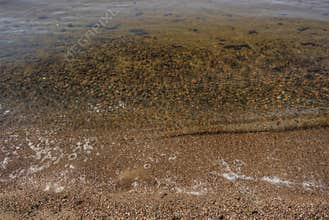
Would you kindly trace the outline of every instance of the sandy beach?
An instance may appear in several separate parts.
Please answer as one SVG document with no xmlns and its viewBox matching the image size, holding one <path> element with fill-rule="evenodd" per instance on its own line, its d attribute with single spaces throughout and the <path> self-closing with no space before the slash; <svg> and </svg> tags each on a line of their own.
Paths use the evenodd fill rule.
<svg viewBox="0 0 329 220">
<path fill-rule="evenodd" d="M 9 156 L 7 169 L 1 180 L 2 192 L 0 198 L 1 218 L 5 219 L 9 216 L 13 218 L 54 219 L 90 219 L 109 218 L 177 219 L 204 218 L 219 219 L 254 218 L 327 219 L 329 214 L 328 199 L 328 128 L 273 133 L 269 132 L 248 134 L 225 134 L 194 136 L 175 138 L 157 139 L 155 133 L 121 131 L 117 134 L 88 130 L 68 134 L 64 131 L 50 132 L 46 129 L 35 130 L 31 127 L 15 137 L 16 131 L 6 138 L 10 147 L 12 142 L 17 146 L 29 145 L 32 150 L 28 152 L 23 148 L 16 147 L 17 156 Z M 10 179 L 3 179 L 8 175 Z"/>
<path fill-rule="evenodd" d="M 154 1 L 120 2 L 97 1 L 45 2 L 20 0 L 12 2 L 0 0 L 0 219 L 329 219 L 329 34 L 328 5 L 323 1 L 239 1 L 232 3 L 225 1 L 209 1 L 202 3 L 193 1 L 163 2 Z"/>
</svg>

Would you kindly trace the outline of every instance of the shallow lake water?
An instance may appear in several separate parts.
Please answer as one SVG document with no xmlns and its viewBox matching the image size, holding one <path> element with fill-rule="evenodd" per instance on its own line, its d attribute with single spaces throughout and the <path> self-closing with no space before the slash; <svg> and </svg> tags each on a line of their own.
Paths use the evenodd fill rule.
<svg viewBox="0 0 329 220">
<path fill-rule="evenodd" d="M 110 216 L 114 219 L 184 219 L 262 219 L 266 218 L 293 219 L 328 219 L 329 169 L 329 2 L 325 0 L 168 0 L 148 0 L 126 1 L 100 0 L 0 0 L 0 219 L 57 219 L 102 219 Z"/>
<path fill-rule="evenodd" d="M 9 77 L 2 85 L 9 85 L 3 93 L 1 100 L 5 104 L 13 94 L 24 99 L 30 97 L 25 102 L 30 103 L 40 99 L 35 94 L 42 94 L 58 102 L 72 102 L 73 97 L 86 98 L 85 105 L 99 113 L 120 109 L 121 102 L 129 109 L 141 105 L 150 107 L 159 105 L 167 109 L 170 102 L 173 106 L 181 106 L 179 111 L 187 111 L 189 121 L 202 116 L 195 116 L 194 111 L 213 116 L 206 116 L 206 121 L 217 119 L 231 111 L 242 112 L 250 118 L 258 117 L 260 111 L 269 116 L 317 113 L 325 111 L 328 107 L 328 92 L 327 87 L 328 62 L 329 3 L 323 0 L 307 1 L 288 0 L 284 1 L 256 0 L 241 0 L 233 1 L 219 0 L 197 1 L 193 0 L 171 1 L 162 2 L 153 0 L 133 1 L 91 1 L 87 0 L 61 1 L 14 0 L 16 1 L 0 1 L 0 62 L 4 65 L 10 64 L 16 68 L 21 61 L 23 66 L 21 72 L 14 70 L 16 79 Z M 158 74 L 171 79 L 169 88 L 165 83 L 158 88 L 152 77 Z M 130 80 L 130 85 L 113 84 L 115 72 L 120 72 L 123 81 Z M 98 72 L 92 79 L 75 75 L 79 72 Z M 175 80 L 166 74 L 180 71 L 183 78 Z M 133 38 L 134 44 L 111 41 L 121 39 Z M 62 68 L 68 60 L 72 69 Z M 163 58 L 158 68 L 157 54 Z M 79 65 L 70 59 L 80 58 Z M 125 72 L 130 72 L 129 78 L 124 77 Z M 185 80 L 192 85 L 187 89 Z M 111 74 L 101 82 L 97 80 Z M 66 76 L 57 76 L 65 71 Z M 76 84 L 83 87 L 77 89 Z M 133 95 L 126 91 L 134 91 Z M 106 53 L 106 58 L 100 58 Z M 50 76 L 40 76 L 41 73 Z M 51 67 L 52 62 L 57 64 Z"/>
<path fill-rule="evenodd" d="M 101 18 L 107 15 L 111 12 L 116 14 L 111 21 L 107 24 L 105 28 L 110 28 L 114 25 L 121 24 L 117 29 L 118 31 L 126 29 L 124 23 L 133 22 L 137 27 L 145 25 L 155 20 L 152 25 L 156 27 L 158 21 L 160 30 L 163 23 L 174 23 L 170 25 L 175 27 L 175 22 L 178 24 L 177 29 L 181 28 L 178 23 L 183 22 L 188 26 L 194 24 L 188 19 L 194 17 L 199 17 L 204 20 L 204 25 L 208 24 L 206 20 L 209 18 L 220 17 L 220 22 L 225 23 L 240 17 L 246 17 L 244 21 L 248 23 L 257 18 L 266 17 L 292 18 L 309 19 L 325 21 L 329 21 L 329 2 L 322 0 L 309 1 L 293 0 L 284 0 L 280 1 L 264 0 L 238 0 L 234 1 L 220 0 L 197 1 L 193 0 L 172 1 L 157 1 L 153 0 L 133 1 L 112 1 L 99 0 L 95 1 L 83 0 L 65 1 L 61 0 L 57 1 L 43 0 L 16 0 L 12 1 L 4 0 L 0 0 L 0 59 L 12 58 L 18 55 L 21 56 L 30 54 L 34 48 L 44 48 L 50 46 L 46 44 L 51 42 L 56 45 L 64 45 L 69 48 L 69 40 L 72 39 L 72 34 L 80 33 L 84 31 L 88 31 L 92 26 L 98 23 Z M 167 19 L 171 17 L 176 17 L 173 19 Z"/>
</svg>

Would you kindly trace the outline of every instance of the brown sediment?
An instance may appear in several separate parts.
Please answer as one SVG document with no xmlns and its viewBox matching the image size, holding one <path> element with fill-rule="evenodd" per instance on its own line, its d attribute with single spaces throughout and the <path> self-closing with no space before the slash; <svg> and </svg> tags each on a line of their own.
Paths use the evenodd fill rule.
<svg viewBox="0 0 329 220">
<path fill-rule="evenodd" d="M 101 112 L 105 118 L 114 117 L 113 108 L 121 103 L 125 105 L 125 111 L 114 111 L 121 124 L 128 121 L 124 117 L 128 114 L 144 115 L 142 121 L 146 118 L 150 119 L 150 124 L 168 122 L 172 119 L 172 124 L 182 119 L 184 124 L 193 124 L 193 120 L 201 124 L 211 124 L 230 114 L 242 115 L 254 112 L 261 114 L 295 108 L 295 113 L 310 109 L 320 113 L 327 111 L 329 97 L 327 72 L 328 52 L 327 47 L 311 47 L 302 44 L 307 42 L 307 37 L 297 40 L 292 37 L 280 38 L 259 35 L 251 37 L 243 30 L 238 40 L 229 38 L 235 33 L 231 31 L 219 32 L 205 43 L 196 44 L 202 39 L 209 39 L 203 34 L 210 30 L 200 30 L 200 35 L 185 42 L 180 39 L 182 33 L 172 36 L 175 42 L 162 33 L 152 36 L 152 30 L 149 36 L 134 36 L 100 40 L 68 60 L 55 56 L 45 57 L 20 65 L 2 65 L 0 85 L 3 103 L 7 102 L 15 109 L 15 103 L 26 103 L 26 108 L 47 114 L 54 109 L 65 109 L 69 108 L 86 109 L 89 104 L 102 106 Z M 324 40 L 312 40 L 318 45 L 328 45 Z M 221 35 L 225 35 L 225 40 Z"/>
<path fill-rule="evenodd" d="M 65 153 L 71 147 L 75 148 L 79 139 L 94 137 L 96 141 L 90 142 L 93 152 L 88 157 L 88 161 L 84 162 L 84 156 L 79 154 L 75 160 L 67 160 L 65 155 L 59 163 L 32 175 L 23 176 L 1 183 L 0 204 L 0 216 L 13 216 L 17 218 L 47 218 L 51 217 L 62 218 L 70 214 L 71 219 L 88 218 L 103 218 L 107 217 L 120 218 L 190 218 L 191 214 L 195 218 L 255 218 L 276 217 L 293 219 L 297 216 L 304 218 L 327 218 L 329 211 L 327 200 L 328 192 L 328 128 L 289 131 L 280 133 L 270 132 L 266 133 L 220 134 L 208 136 L 186 136 L 179 138 L 142 140 L 135 136 L 128 136 L 123 132 L 112 137 L 110 133 L 88 130 L 73 133 L 61 132 L 52 137 L 47 136 L 47 128 L 43 128 L 38 132 L 28 128 L 20 128 L 15 132 L 9 130 L 7 134 L 16 134 L 18 138 L 12 137 L 0 143 L 9 149 L 14 146 L 27 146 L 26 137 L 43 150 L 44 142 L 37 143 L 38 137 L 49 141 L 49 150 L 61 145 Z M 11 160 L 5 174 L 9 174 L 19 168 L 29 169 L 30 165 L 42 165 L 48 154 L 40 154 L 42 158 L 32 160 L 36 155 L 21 148 L 16 154 L 23 156 L 21 150 L 26 151 L 19 163 Z M 31 131 L 27 136 L 19 130 Z M 57 156 L 51 150 L 51 156 Z"/>
<path fill-rule="evenodd" d="M 20 64 L 2 64 L 0 75 L 0 119 L 1 123 L 0 142 L 1 153 L 0 194 L 0 218 L 113 218 L 117 219 L 132 218 L 164 219 L 195 218 L 229 219 L 248 218 L 328 218 L 329 153 L 328 84 L 328 40 L 320 30 L 326 25 L 304 22 L 312 31 L 305 30 L 295 31 L 302 25 L 297 21 L 279 20 L 285 24 L 277 32 L 266 29 L 267 24 L 260 22 L 248 26 L 227 24 L 217 27 L 217 19 L 210 28 L 202 25 L 187 27 L 184 19 L 177 28 L 167 32 L 151 27 L 140 27 L 134 24 L 120 23 L 120 31 L 136 33 L 127 37 L 101 38 L 69 60 L 65 60 L 61 57 L 44 55 Z M 250 34 L 249 30 L 257 30 L 257 34 Z M 278 20 L 273 19 L 271 25 L 277 24 Z"/>
<path fill-rule="evenodd" d="M 242 123 L 232 123 L 224 125 L 223 124 L 202 126 L 191 126 L 174 131 L 169 131 L 164 133 L 162 137 L 175 137 L 199 135 L 207 135 L 224 133 L 230 133 L 237 134 L 242 133 L 265 132 L 282 132 L 294 130 L 316 128 L 323 128 L 329 126 L 329 113 L 325 114 L 311 115 L 284 118 L 280 119 L 269 119 L 261 121 L 257 121 Z"/>
</svg>

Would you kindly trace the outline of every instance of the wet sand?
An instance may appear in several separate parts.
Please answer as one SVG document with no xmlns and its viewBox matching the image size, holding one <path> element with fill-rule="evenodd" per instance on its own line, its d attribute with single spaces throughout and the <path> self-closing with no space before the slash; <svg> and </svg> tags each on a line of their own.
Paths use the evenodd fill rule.
<svg viewBox="0 0 329 220">
<path fill-rule="evenodd" d="M 56 24 L 39 10 L 39 23 L 34 27 L 42 32 L 13 37 L 11 33 L 2 33 L 3 39 L 12 40 L 16 46 L 0 43 L 5 48 L 0 67 L 0 219 L 98 219 L 102 218 L 187 219 L 195 218 L 226 219 L 255 218 L 326 219 L 329 215 L 328 195 L 329 173 L 329 116 L 329 83 L 328 79 L 329 63 L 329 25 L 325 15 L 315 15 L 322 9 L 315 7 L 310 11 L 303 1 L 290 7 L 277 3 L 268 8 L 260 6 L 265 14 L 269 12 L 276 14 L 251 16 L 243 13 L 253 9 L 223 4 L 231 10 L 218 10 L 210 1 L 196 14 L 199 4 L 192 4 L 182 13 L 180 4 L 132 3 L 117 15 L 84 45 L 77 45 L 77 41 L 98 24 L 97 15 L 105 5 L 84 3 L 83 8 L 90 10 L 90 16 L 74 21 L 84 9 L 76 9 L 76 16 Z M 79 48 L 68 53 L 74 44 Z M 289 11 L 289 16 L 281 14 L 283 10 Z M 48 7 L 36 4 L 41 10 Z"/>
<path fill-rule="evenodd" d="M 2 180 L 1 212 L 23 218 L 85 218 L 100 218 L 104 217 L 123 218 L 225 218 L 266 218 L 270 217 L 285 218 L 327 218 L 329 213 L 327 200 L 329 175 L 328 170 L 328 128 L 281 132 L 277 133 L 273 132 L 238 134 L 224 134 L 158 139 L 155 132 L 123 131 L 112 133 L 96 130 L 80 130 L 75 132 L 55 131 L 33 127 L 20 132 L 19 128 L 6 138 L 7 142 L 6 146 L 16 146 L 16 156 L 11 153 L 5 174 L 12 179 Z"/>
</svg>

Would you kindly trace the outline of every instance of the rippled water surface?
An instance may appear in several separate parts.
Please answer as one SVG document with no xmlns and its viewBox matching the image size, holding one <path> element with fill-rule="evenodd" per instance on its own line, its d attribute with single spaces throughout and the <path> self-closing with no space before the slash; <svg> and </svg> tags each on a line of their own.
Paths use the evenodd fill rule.
<svg viewBox="0 0 329 220">
<path fill-rule="evenodd" d="M 83 0 L 66 1 L 34 0 L 0 0 L 0 59 L 13 57 L 19 55 L 31 52 L 33 47 L 42 47 L 49 41 L 54 42 L 62 37 L 82 30 L 86 30 L 93 25 L 109 10 L 121 12 L 113 19 L 115 24 L 121 21 L 133 21 L 140 20 L 140 25 L 153 19 L 162 17 L 164 21 L 167 16 L 174 14 L 177 16 L 176 20 L 182 20 L 192 16 L 199 16 L 203 18 L 218 16 L 227 16 L 221 23 L 240 16 L 255 17 L 272 17 L 313 19 L 317 20 L 328 21 L 329 2 L 322 0 L 307 1 L 289 0 L 238 0 L 234 1 L 220 0 L 197 1 L 193 0 L 169 1 L 157 1 L 153 0 L 135 1 L 112 1 L 99 0 L 95 1 Z M 38 38 L 47 36 L 41 40 Z M 123 30 L 124 26 L 119 27 Z M 58 42 L 59 45 L 64 42 Z M 35 36 L 30 38 L 27 36 Z"/>
<path fill-rule="evenodd" d="M 14 62 L 13 66 L 18 69 L 18 61 L 26 62 L 21 72 L 5 67 L 3 76 L 9 76 L 8 81 L 3 80 L 3 100 L 10 100 L 14 97 L 31 98 L 25 103 L 39 103 L 41 99 L 52 97 L 57 102 L 71 102 L 75 98 L 92 100 L 94 103 L 83 102 L 98 113 L 115 109 L 122 103 L 129 108 L 161 105 L 165 111 L 172 110 L 170 106 L 180 106 L 176 111 L 186 111 L 188 120 L 201 119 L 195 113 L 206 114 L 205 121 L 219 118 L 232 110 L 246 112 L 254 117 L 261 111 L 274 116 L 279 112 L 287 114 L 318 112 L 328 108 L 327 76 L 329 67 L 328 48 L 329 12 L 329 2 L 322 0 L 307 1 L 287 0 L 277 1 L 263 0 L 239 0 L 235 1 L 221 0 L 195 1 L 196 0 L 166 1 L 147 0 L 139 1 L 114 1 L 96 0 L 51 1 L 23 0 L 6 1 L 2 0 L 0 4 L 0 60 L 3 64 Z M 70 58 L 78 58 L 82 60 L 71 62 Z M 12 71 L 16 78 L 9 77 Z M 163 121 L 164 113 L 159 113 Z M 170 116 L 173 120 L 177 116 Z M 165 78 L 158 82 L 161 77 Z"/>
</svg>

